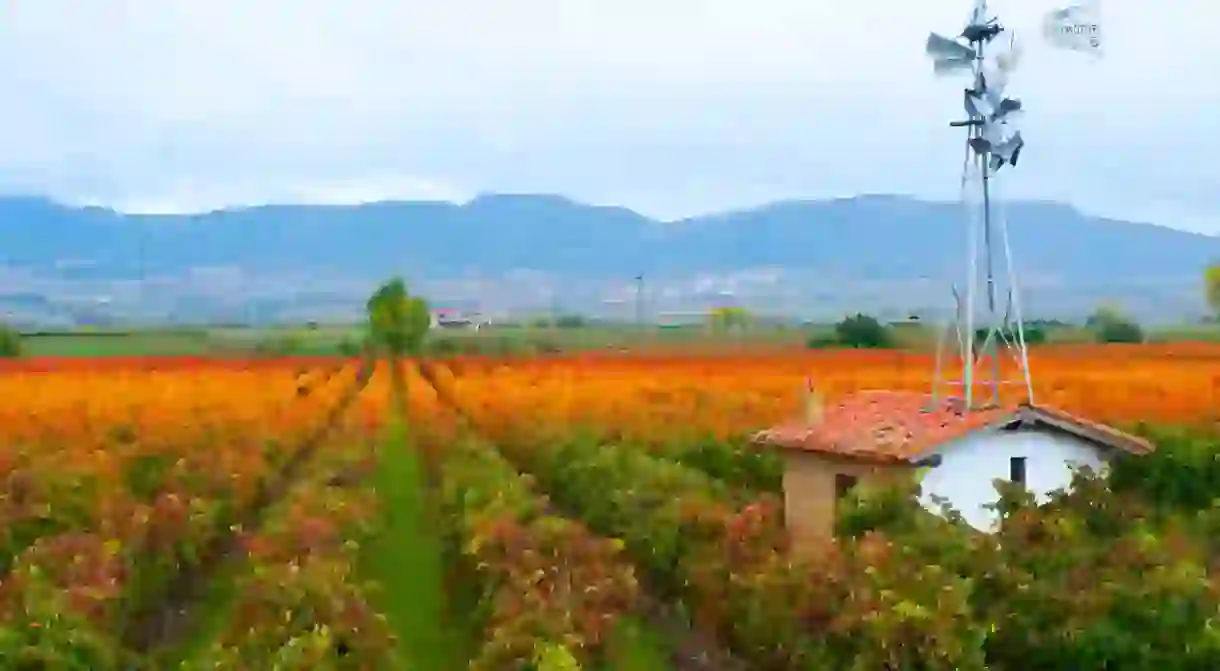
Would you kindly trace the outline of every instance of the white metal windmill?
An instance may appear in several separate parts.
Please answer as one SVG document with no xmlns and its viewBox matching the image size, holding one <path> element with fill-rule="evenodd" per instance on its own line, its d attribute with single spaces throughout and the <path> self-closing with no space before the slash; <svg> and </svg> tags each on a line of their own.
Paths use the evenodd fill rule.
<svg viewBox="0 0 1220 671">
<path fill-rule="evenodd" d="M 967 276 L 963 300 L 954 286 L 954 312 L 938 343 L 932 403 L 939 403 L 941 386 L 958 386 L 965 411 L 999 404 L 1002 385 L 1023 385 L 1028 402 L 1033 402 L 1033 388 L 1017 281 L 1006 224 L 995 199 L 995 174 L 1003 168 L 1016 166 L 1025 143 L 1017 124 L 1023 108 L 1020 100 L 1006 96 L 1007 81 L 1019 57 L 1014 33 L 989 12 L 987 0 L 976 0 L 965 29 L 954 39 L 931 33 L 925 48 L 938 75 L 969 74 L 972 85 L 964 90 L 963 103 L 967 119 L 949 124 L 968 130 L 961 177 L 962 199 L 971 205 L 976 194 L 981 200 L 972 208 L 968 232 Z M 1051 46 L 1100 54 L 1101 34 L 1097 0 L 1053 11 L 1045 16 L 1042 34 Z M 961 378 L 954 379 L 942 369 L 951 338 L 955 340 L 962 363 Z M 1006 265 L 1006 303 L 1001 313 L 995 267 L 998 261 Z M 1001 360 L 1010 355 L 1016 366 L 1016 376 L 1002 377 Z M 981 288 L 985 293 L 985 309 L 976 315 L 976 294 Z M 977 268 L 982 261 L 985 276 L 980 286 Z M 987 378 L 979 379 L 985 369 Z"/>
</svg>

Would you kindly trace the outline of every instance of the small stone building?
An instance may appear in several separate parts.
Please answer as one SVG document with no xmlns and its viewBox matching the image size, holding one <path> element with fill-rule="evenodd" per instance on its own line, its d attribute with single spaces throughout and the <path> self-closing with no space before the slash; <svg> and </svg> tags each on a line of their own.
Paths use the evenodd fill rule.
<svg viewBox="0 0 1220 671">
<path fill-rule="evenodd" d="M 1144 455 L 1155 449 L 1148 441 L 1055 409 L 1028 404 L 961 412 L 962 403 L 950 398 L 931 406 L 930 396 L 910 392 L 872 391 L 854 394 L 826 408 L 813 394 L 804 418 L 759 432 L 755 442 L 780 448 L 786 465 L 783 484 L 786 518 L 796 552 L 808 551 L 832 536 L 839 502 L 857 484 L 887 485 L 919 477 L 926 508 L 939 513 L 931 498 L 944 497 L 973 527 L 985 531 L 993 528 L 996 514 L 985 507 L 999 499 L 992 480 L 1005 479 L 1021 483 L 1041 498 L 1070 484 L 1073 466 L 1086 466 L 1099 471 L 1114 452 Z"/>
</svg>

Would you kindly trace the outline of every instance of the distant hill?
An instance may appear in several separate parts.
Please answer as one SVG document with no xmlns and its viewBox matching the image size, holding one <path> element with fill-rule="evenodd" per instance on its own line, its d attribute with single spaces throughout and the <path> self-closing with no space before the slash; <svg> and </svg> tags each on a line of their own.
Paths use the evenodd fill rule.
<svg viewBox="0 0 1220 671">
<path fill-rule="evenodd" d="M 730 273 L 755 268 L 780 269 L 795 276 L 832 278 L 836 281 L 901 281 L 947 277 L 963 264 L 966 214 L 961 206 L 894 196 L 863 196 L 837 200 L 780 202 L 752 209 L 662 223 L 624 208 L 591 206 L 548 195 L 486 195 L 463 205 L 435 202 L 385 202 L 354 206 L 264 206 L 194 215 L 127 215 L 100 208 L 71 208 L 38 198 L 0 198 L 0 266 L 78 282 L 116 280 L 146 274 L 177 275 L 199 267 L 234 266 L 255 274 L 326 272 L 330 277 L 379 278 L 396 272 L 423 278 L 450 278 L 471 270 L 490 278 L 525 268 L 572 281 L 622 281 L 641 273 L 656 279 Z M 1066 287 L 1112 287 L 1120 293 L 1139 283 L 1188 285 L 1209 260 L 1220 258 L 1220 238 L 1155 226 L 1086 216 L 1065 205 L 1021 201 L 1005 207 L 1011 238 L 1022 275 Z"/>
</svg>

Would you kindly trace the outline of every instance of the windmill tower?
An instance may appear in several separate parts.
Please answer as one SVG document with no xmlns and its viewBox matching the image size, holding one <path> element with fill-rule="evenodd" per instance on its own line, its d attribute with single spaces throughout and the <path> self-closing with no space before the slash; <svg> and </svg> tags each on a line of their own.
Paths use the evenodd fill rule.
<svg viewBox="0 0 1220 671">
<path fill-rule="evenodd" d="M 953 313 L 938 342 L 932 401 L 937 405 L 946 386 L 961 400 L 966 411 L 1000 405 L 1001 388 L 1012 385 L 1024 392 L 1026 401 L 1033 403 L 1033 389 L 1016 272 L 1007 227 L 996 193 L 997 175 L 1015 168 L 1025 143 L 1016 125 L 1023 110 L 1020 100 L 1006 96 L 1007 82 L 1019 56 L 1013 34 L 989 10 L 987 0 L 976 0 L 964 30 L 954 39 L 930 33 L 925 52 L 933 60 L 934 72 L 941 75 L 967 74 L 971 85 L 962 92 L 966 119 L 950 122 L 950 126 L 967 131 L 961 175 L 962 198 L 970 211 L 967 248 L 967 275 L 962 293 L 953 287 Z M 1100 54 L 1101 36 L 1096 0 L 1052 12 L 1044 19 L 1043 32 L 1046 41 L 1054 47 Z M 961 363 L 960 378 L 948 371 L 944 359 L 954 348 Z M 997 267 L 1002 264 L 1005 277 L 997 278 Z"/>
<path fill-rule="evenodd" d="M 967 269 L 963 297 L 954 286 L 954 312 L 938 342 L 932 403 L 939 403 L 943 387 L 956 388 L 966 411 L 999 405 L 1002 386 L 1023 385 L 1027 400 L 1032 401 L 1033 392 L 1019 298 L 1017 280 L 1005 219 L 999 214 L 994 191 L 997 172 L 1016 165 L 1025 142 L 1014 124 L 1022 109 L 1020 101 L 1005 95 L 1008 74 L 1014 63 L 1011 35 L 988 10 L 986 0 L 978 0 L 961 36 L 953 40 L 933 33 L 929 36 L 926 49 L 938 74 L 969 73 L 971 85 L 962 92 L 966 120 L 950 121 L 950 126 L 965 129 L 967 136 L 961 176 L 963 199 L 970 211 L 968 228 Z M 960 379 L 947 372 L 943 363 L 954 340 L 962 365 Z M 1002 262 L 1006 275 L 1005 307 L 1001 308 L 996 266 Z M 1005 358 L 1013 359 L 1016 374 L 1006 374 Z M 984 277 L 978 277 L 981 264 Z"/>
</svg>

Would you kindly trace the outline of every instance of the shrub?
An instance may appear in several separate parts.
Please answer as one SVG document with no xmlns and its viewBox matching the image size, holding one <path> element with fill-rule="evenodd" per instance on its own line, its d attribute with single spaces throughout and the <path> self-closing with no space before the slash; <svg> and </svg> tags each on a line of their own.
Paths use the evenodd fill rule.
<svg viewBox="0 0 1220 671">
<path fill-rule="evenodd" d="M 301 339 L 293 335 L 283 335 L 267 338 L 259 342 L 255 347 L 255 353 L 261 356 L 277 357 L 294 355 L 299 353 L 302 345 Z"/>
<path fill-rule="evenodd" d="M 0 324 L 0 358 L 11 358 L 20 356 L 22 352 L 22 345 L 19 333 L 14 329 L 4 324 Z"/>
<path fill-rule="evenodd" d="M 1138 343 L 1144 341 L 1144 334 L 1139 324 L 1115 308 L 1103 306 L 1095 311 L 1086 322 L 1086 326 L 1092 330 L 1097 341 L 1103 343 Z"/>
<path fill-rule="evenodd" d="M 745 437 L 725 441 L 710 435 L 699 439 L 684 441 L 666 450 L 676 461 L 728 483 L 762 492 L 781 493 L 784 464 L 782 458 L 775 451 L 762 448 Z"/>
<path fill-rule="evenodd" d="M 840 344 L 836 337 L 832 335 L 820 334 L 816 334 L 809 337 L 806 342 L 806 346 L 810 349 L 824 349 L 838 346 Z"/>
<path fill-rule="evenodd" d="M 1042 326 L 1027 326 L 1023 328 L 1023 333 L 1026 345 L 1035 345 L 1044 344 L 1047 339 L 1046 331 Z"/>
<path fill-rule="evenodd" d="M 555 321 L 555 327 L 562 329 L 574 329 L 583 328 L 587 325 L 584 316 L 570 314 L 559 316 Z"/>
<path fill-rule="evenodd" d="M 529 668 L 563 671 L 600 655 L 619 616 L 627 612 L 634 603 L 638 587 L 633 567 L 622 556 L 618 541 L 595 537 L 583 525 L 547 513 L 548 501 L 533 489 L 533 479 L 517 472 L 492 446 L 471 440 L 446 441 L 445 462 L 441 474 L 439 508 L 443 516 L 448 555 L 459 579 L 474 589 L 476 621 L 485 638 L 469 668 L 473 670 Z M 521 664 L 532 657 L 538 665 L 532 667 Z"/>
<path fill-rule="evenodd" d="M 432 339 L 429 343 L 429 348 L 433 356 L 446 357 L 454 356 L 462 352 L 463 348 L 459 342 L 452 338 L 443 337 Z"/>
<path fill-rule="evenodd" d="M 1037 345 L 1046 343 L 1047 338 L 1046 332 L 1042 327 L 1036 326 L 1024 326 L 1023 331 L 1024 339 L 1027 346 Z M 976 329 L 974 339 L 977 348 L 986 338 L 989 331 L 985 327 L 980 329 Z M 1011 343 L 1016 343 L 1017 337 L 1015 326 L 1011 326 L 1004 329 L 1004 335 Z M 1003 341 L 997 341 L 1002 346 Z"/>
<path fill-rule="evenodd" d="M 1104 322 L 1098 326 L 1096 333 L 1097 341 L 1103 343 L 1139 343 L 1144 341 L 1144 335 L 1142 329 L 1138 324 L 1129 320 L 1123 319 Z"/>
<path fill-rule="evenodd" d="M 361 351 L 362 347 L 360 343 L 350 338 L 343 338 L 338 345 L 338 350 L 341 355 L 349 357 L 358 355 Z"/>
<path fill-rule="evenodd" d="M 857 313 L 844 319 L 835 325 L 835 333 L 837 341 L 844 346 L 856 348 L 885 348 L 891 345 L 892 340 L 887 329 L 875 318 L 861 313 Z"/>
</svg>

